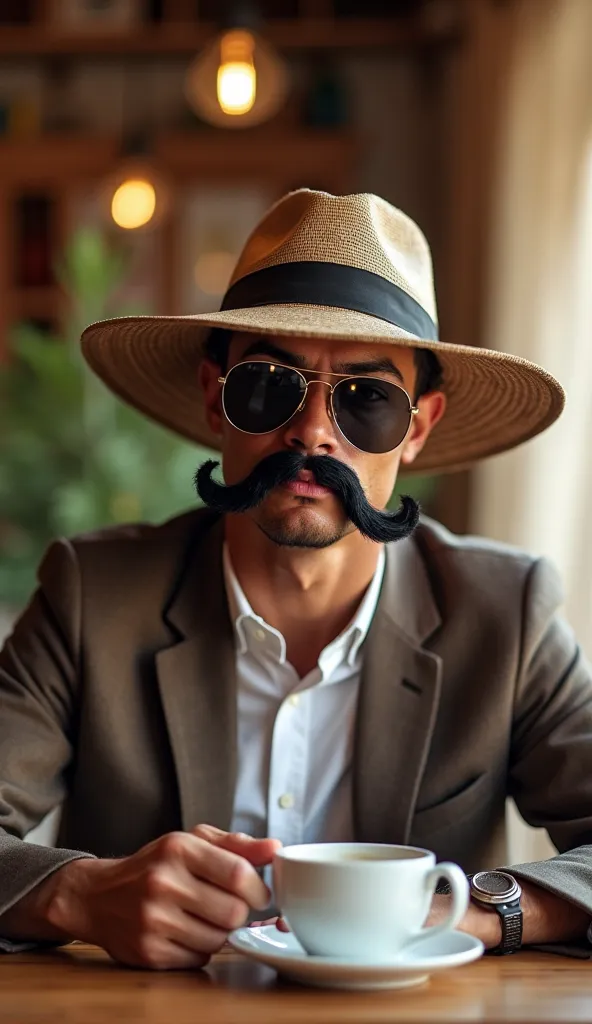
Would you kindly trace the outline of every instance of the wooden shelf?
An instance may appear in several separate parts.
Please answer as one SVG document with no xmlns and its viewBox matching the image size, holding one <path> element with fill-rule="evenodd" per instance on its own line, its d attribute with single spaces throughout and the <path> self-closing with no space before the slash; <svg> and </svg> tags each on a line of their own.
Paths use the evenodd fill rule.
<svg viewBox="0 0 592 1024">
<path fill-rule="evenodd" d="M 248 178 L 255 174 L 260 178 L 268 179 L 276 176 L 316 174 L 324 167 L 337 171 L 346 166 L 350 169 L 359 149 L 359 142 L 348 133 L 301 130 L 287 132 L 258 128 L 229 131 L 208 129 L 164 134 L 155 138 L 153 146 L 153 159 L 162 173 L 169 173 L 177 180 L 216 176 L 227 178 Z M 20 189 L 41 185 L 87 178 L 99 179 L 114 170 L 121 161 L 119 140 L 111 136 L 98 136 L 47 134 L 24 140 L 0 139 L 0 181 L 11 182 Z"/>
<path fill-rule="evenodd" d="M 119 146 L 117 138 L 55 133 L 35 136 L 25 139 L 0 138 L 0 181 L 14 181 L 23 191 L 32 186 L 41 186 L 45 184 L 50 187 L 52 182 L 60 183 L 69 178 L 72 172 L 77 176 L 98 176 L 117 161 Z"/>
<path fill-rule="evenodd" d="M 79 56 L 93 55 L 107 57 L 190 56 L 202 48 L 219 29 L 210 24 L 163 23 L 158 25 L 142 26 L 131 31 L 89 32 L 84 34 L 66 31 L 50 25 L 36 24 L 29 26 L 0 26 L 0 54 L 3 58 L 40 57 L 56 55 Z M 265 24 L 265 37 L 281 50 L 356 49 L 380 48 L 395 49 L 416 49 L 455 42 L 461 34 L 460 25 L 453 19 L 439 23 L 426 17 L 419 16 L 407 18 L 345 19 L 322 18 L 272 19 Z"/>
<path fill-rule="evenodd" d="M 154 148 L 155 156 L 164 170 L 168 170 L 176 177 L 210 176 L 214 174 L 229 178 L 257 176 L 264 179 L 283 177 L 288 173 L 295 176 L 315 172 L 318 176 L 319 168 L 331 168 L 335 170 L 347 166 L 349 172 L 359 149 L 359 142 L 349 134 L 308 130 L 284 132 L 261 129 L 228 131 L 205 130 L 200 132 L 167 134 L 157 139 Z"/>
</svg>

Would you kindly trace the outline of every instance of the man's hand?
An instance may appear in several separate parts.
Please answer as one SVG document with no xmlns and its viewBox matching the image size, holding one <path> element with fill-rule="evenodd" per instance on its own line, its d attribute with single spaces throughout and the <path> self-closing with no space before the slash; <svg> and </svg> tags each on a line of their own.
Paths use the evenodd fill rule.
<svg viewBox="0 0 592 1024">
<path fill-rule="evenodd" d="M 521 904 L 523 912 L 523 945 L 570 942 L 584 937 L 590 918 L 588 913 L 567 900 L 554 894 L 539 886 L 519 879 L 522 890 Z M 471 901 L 465 916 L 456 929 L 480 938 L 487 949 L 495 948 L 501 943 L 502 933 L 500 917 L 496 911 L 483 908 Z M 439 924 L 449 914 L 451 896 L 435 894 L 426 926 Z"/>
<path fill-rule="evenodd" d="M 159 838 L 128 857 L 117 860 L 77 860 L 65 865 L 23 899 L 19 923 L 18 904 L 2 918 L 1 933 L 12 938 L 52 937 L 23 932 L 23 911 L 31 922 L 40 912 L 55 937 L 75 938 L 102 946 L 115 960 L 128 965 L 159 969 L 202 967 L 224 943 L 230 931 L 244 924 L 251 909 L 265 909 L 271 895 L 255 869 L 270 862 L 280 842 L 268 839 L 256 840 L 240 834 L 230 834 L 202 824 L 189 833 L 175 832 Z"/>
</svg>

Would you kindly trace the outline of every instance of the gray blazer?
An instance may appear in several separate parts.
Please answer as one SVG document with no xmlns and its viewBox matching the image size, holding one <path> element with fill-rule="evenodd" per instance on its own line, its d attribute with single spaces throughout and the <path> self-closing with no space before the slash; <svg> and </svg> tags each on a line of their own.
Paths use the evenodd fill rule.
<svg viewBox="0 0 592 1024">
<path fill-rule="evenodd" d="M 39 587 L 0 654 L 0 915 L 59 866 L 85 853 L 108 857 L 128 855 L 160 834 L 206 822 L 228 829 L 231 818 L 236 768 L 236 711 L 233 634 L 222 581 L 222 523 L 208 511 L 192 511 L 157 527 L 144 525 L 116 528 L 52 544 L 39 570 Z M 423 520 L 413 538 L 388 546 L 385 578 L 365 649 L 354 745 L 353 797 L 356 840 L 413 844 L 434 849 L 438 858 L 455 860 L 468 872 L 505 863 L 505 799 L 511 794 L 528 823 L 545 827 L 561 854 L 547 861 L 512 868 L 516 874 L 540 884 L 592 912 L 592 674 L 569 629 L 557 614 L 562 597 L 555 570 L 545 561 L 479 539 L 455 537 L 433 521 Z M 64 809 L 56 850 L 23 843 L 21 838 L 60 802 Z"/>
</svg>

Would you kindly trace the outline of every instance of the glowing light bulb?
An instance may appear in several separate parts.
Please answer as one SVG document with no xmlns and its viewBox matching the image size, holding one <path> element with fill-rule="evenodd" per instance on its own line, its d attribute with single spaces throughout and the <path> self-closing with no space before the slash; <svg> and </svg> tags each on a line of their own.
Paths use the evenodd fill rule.
<svg viewBox="0 0 592 1024">
<path fill-rule="evenodd" d="M 119 227 L 129 230 L 137 229 L 146 225 L 152 220 L 156 207 L 156 193 L 153 185 L 147 180 L 129 178 L 121 183 L 114 192 L 111 203 L 111 215 L 114 221 Z"/>
<path fill-rule="evenodd" d="M 217 97 L 220 107 L 225 114 L 240 116 L 251 110 L 255 103 L 257 86 L 257 78 L 253 60 L 255 41 L 251 33 L 243 30 L 232 30 L 221 37 L 220 44 L 220 64 L 217 74 Z"/>
<path fill-rule="evenodd" d="M 232 115 L 241 115 L 247 113 L 254 105 L 256 94 L 256 75 L 254 67 L 244 63 L 229 63 L 221 66 L 218 71 L 217 82 L 217 91 L 218 101 L 223 112 Z"/>
<path fill-rule="evenodd" d="M 244 128 L 265 122 L 277 114 L 285 101 L 290 86 L 286 64 L 264 37 L 248 28 L 236 26 L 217 36 L 205 46 L 188 68 L 185 80 L 185 94 L 190 106 L 201 119 L 215 126 L 236 129 Z"/>
</svg>

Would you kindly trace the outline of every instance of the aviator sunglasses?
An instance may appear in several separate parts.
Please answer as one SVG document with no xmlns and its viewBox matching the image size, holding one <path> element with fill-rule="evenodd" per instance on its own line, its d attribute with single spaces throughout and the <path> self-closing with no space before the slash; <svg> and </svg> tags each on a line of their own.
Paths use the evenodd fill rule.
<svg viewBox="0 0 592 1024">
<path fill-rule="evenodd" d="M 413 417 L 418 411 L 403 387 L 394 382 L 371 376 L 355 376 L 304 370 L 270 361 L 254 360 L 241 362 L 233 366 L 224 377 L 217 378 L 222 387 L 222 404 L 225 417 L 239 431 L 251 434 L 265 434 L 283 427 L 305 404 L 309 386 L 322 383 L 329 388 L 329 409 L 331 417 L 344 438 L 356 448 L 367 453 L 380 454 L 395 450 L 405 439 Z M 319 378 L 323 377 L 340 378 L 333 384 Z"/>
</svg>

